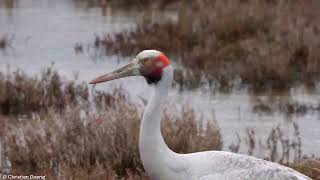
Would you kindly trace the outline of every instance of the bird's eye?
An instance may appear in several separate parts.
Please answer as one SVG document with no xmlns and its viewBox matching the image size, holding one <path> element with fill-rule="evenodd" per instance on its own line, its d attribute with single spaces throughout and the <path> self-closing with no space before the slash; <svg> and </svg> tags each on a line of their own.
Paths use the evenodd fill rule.
<svg viewBox="0 0 320 180">
<path fill-rule="evenodd" d="M 144 62 L 145 63 L 147 64 L 151 62 L 151 59 L 145 59 Z"/>
</svg>

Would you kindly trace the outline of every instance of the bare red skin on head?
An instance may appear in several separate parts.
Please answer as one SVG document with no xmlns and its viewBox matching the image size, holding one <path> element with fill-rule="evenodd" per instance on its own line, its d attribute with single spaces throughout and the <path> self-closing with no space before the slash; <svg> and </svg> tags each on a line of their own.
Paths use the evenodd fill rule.
<svg viewBox="0 0 320 180">
<path fill-rule="evenodd" d="M 169 59 L 162 53 L 159 55 L 159 58 L 163 64 L 163 65 L 162 69 L 169 65 L 170 63 Z"/>
<path fill-rule="evenodd" d="M 154 69 L 153 74 L 160 77 L 160 79 L 164 68 L 168 66 L 170 63 L 169 59 L 162 53 L 155 59 L 156 60 L 152 63 L 153 69 Z M 157 65 L 159 64 L 163 65 L 161 66 Z"/>
</svg>

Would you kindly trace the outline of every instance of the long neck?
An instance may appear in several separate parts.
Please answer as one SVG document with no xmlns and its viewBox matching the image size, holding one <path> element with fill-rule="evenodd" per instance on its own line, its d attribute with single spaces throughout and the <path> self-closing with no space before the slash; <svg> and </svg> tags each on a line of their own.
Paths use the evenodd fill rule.
<svg viewBox="0 0 320 180">
<path fill-rule="evenodd" d="M 172 81 L 172 69 L 170 65 L 164 70 L 162 79 L 155 86 L 153 94 L 145 110 L 142 121 L 140 129 L 140 136 L 139 145 L 140 155 L 145 168 L 147 172 L 152 174 L 162 164 L 160 163 L 165 163 L 166 159 L 172 158 L 173 152 L 169 149 L 164 140 L 161 131 L 161 112 L 163 103 L 168 95 L 168 91 L 171 85 Z"/>
</svg>

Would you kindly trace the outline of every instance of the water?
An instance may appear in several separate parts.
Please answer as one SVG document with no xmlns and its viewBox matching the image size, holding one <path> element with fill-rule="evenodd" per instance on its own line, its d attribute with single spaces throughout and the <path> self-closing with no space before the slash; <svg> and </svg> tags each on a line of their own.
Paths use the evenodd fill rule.
<svg viewBox="0 0 320 180">
<path fill-rule="evenodd" d="M 44 69 L 54 63 L 54 68 L 66 79 L 73 79 L 77 77 L 79 82 L 85 81 L 87 82 L 94 77 L 107 72 L 121 65 L 124 61 L 118 64 L 118 57 L 114 56 L 107 57 L 103 57 L 103 60 L 92 61 L 92 57 L 86 54 L 76 55 L 74 51 L 74 47 L 77 42 L 84 44 L 88 44 L 92 42 L 95 34 L 113 33 L 126 29 L 134 28 L 134 25 L 141 15 L 137 12 L 131 11 L 117 11 L 109 9 L 102 13 L 100 9 L 96 8 L 85 9 L 74 5 L 70 0 L 19 0 L 14 4 L 9 5 L 4 3 L 11 0 L 2 0 L 0 4 L 0 36 L 4 34 L 9 34 L 14 36 L 12 44 L 13 48 L 9 48 L 6 52 L 0 52 L 0 70 L 5 71 L 9 70 L 12 71 L 19 68 L 30 74 L 37 74 Z M 303 116 L 293 117 L 289 122 L 286 117 L 280 113 L 276 113 L 272 115 L 260 115 L 252 112 L 252 108 L 251 97 L 245 93 L 237 93 L 229 95 L 221 94 L 212 95 L 204 90 L 189 91 L 181 93 L 174 89 L 170 93 L 170 97 L 169 104 L 179 105 L 180 104 L 188 104 L 196 109 L 197 114 L 202 114 L 206 116 L 214 115 L 217 120 L 223 136 L 224 147 L 227 149 L 231 142 L 236 142 L 236 132 L 242 136 L 245 132 L 246 128 L 255 128 L 257 139 L 266 139 L 271 129 L 279 124 L 287 134 L 288 138 L 292 136 L 292 122 L 299 124 L 302 140 L 302 150 L 304 154 L 310 154 L 320 155 L 320 124 L 319 113 L 309 113 Z M 129 92 L 133 98 L 139 99 L 140 97 L 149 98 L 152 89 L 146 85 L 143 78 L 137 77 L 133 77 L 112 82 L 96 87 L 107 90 L 116 86 L 121 86 Z M 298 101 L 310 104 L 316 104 L 320 102 L 320 98 L 319 94 L 308 94 L 303 92 L 296 93 L 294 98 Z M 244 148 L 240 152 L 247 152 Z"/>
</svg>

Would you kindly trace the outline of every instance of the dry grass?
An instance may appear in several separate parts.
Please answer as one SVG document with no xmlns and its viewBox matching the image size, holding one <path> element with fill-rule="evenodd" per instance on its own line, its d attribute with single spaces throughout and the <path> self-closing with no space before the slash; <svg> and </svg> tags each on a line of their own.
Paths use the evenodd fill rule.
<svg viewBox="0 0 320 180">
<path fill-rule="evenodd" d="M 291 165 L 291 167 L 301 172 L 302 172 L 307 175 L 314 180 L 320 180 L 320 159 L 318 158 L 308 158 L 306 157 L 299 163 Z"/>
<path fill-rule="evenodd" d="M 320 74 L 320 45 L 318 40 L 320 35 L 320 28 L 318 14 L 311 13 L 317 5 L 309 4 L 305 1 L 258 1 L 253 0 L 219 1 L 199 1 L 191 3 L 183 3 L 177 10 L 178 22 L 163 22 L 159 23 L 147 20 L 139 24 L 135 30 L 96 38 L 95 44 L 97 48 L 111 54 L 119 54 L 125 56 L 131 56 L 144 49 L 159 49 L 170 55 L 172 60 L 176 61 L 184 66 L 182 85 L 187 88 L 201 87 L 201 78 L 205 78 L 212 88 L 227 92 L 236 86 L 245 85 L 255 92 L 268 91 L 286 91 L 300 84 L 312 89 L 319 80 Z"/>
<path fill-rule="evenodd" d="M 110 173 L 115 175 L 126 176 L 130 171 L 134 174 L 143 175 L 143 169 L 138 152 L 138 138 L 141 115 L 135 107 L 123 102 L 116 102 L 114 109 L 110 109 L 103 113 L 89 116 L 85 118 L 80 117 L 80 112 L 74 111 L 69 112 L 63 115 L 58 115 L 53 112 L 43 119 L 28 119 L 21 122 L 11 119 L 6 124 L 4 143 L 7 149 L 7 154 L 13 165 L 13 170 L 26 173 L 35 173 L 45 172 L 52 176 L 56 176 L 71 172 L 63 172 L 65 171 L 75 171 L 74 179 L 80 176 L 75 172 L 80 169 L 86 170 L 87 174 L 95 173 L 95 168 L 99 167 L 102 174 Z M 219 132 L 214 125 L 208 126 L 206 131 L 202 131 L 198 132 L 198 119 L 189 119 L 195 116 L 189 111 L 183 113 L 181 118 L 173 116 L 170 120 L 166 114 L 162 129 L 166 140 L 171 148 L 178 152 L 190 152 L 202 150 L 218 149 L 221 148 L 220 136 Z M 179 124 L 179 129 L 175 126 Z"/>
<path fill-rule="evenodd" d="M 89 95 L 88 88 L 85 84 L 81 84 L 77 85 L 72 81 L 67 82 L 63 82 L 57 72 L 52 70 L 53 69 L 49 68 L 42 72 L 41 77 L 28 77 L 25 73 L 18 71 L 11 73 L 4 74 L 0 72 L 0 113 L 4 115 L 30 115 L 33 113 L 46 113 L 48 110 L 48 108 L 53 108 L 60 112 L 64 110 L 68 106 L 76 106 L 82 103 L 87 103 Z"/>
<path fill-rule="evenodd" d="M 5 148 L 3 156 L 8 157 L 12 164 L 12 173 L 21 174 L 41 174 L 54 179 L 112 179 L 116 178 L 137 179 L 146 178 L 140 159 L 138 151 L 138 139 L 140 122 L 142 111 L 133 103 L 129 101 L 127 95 L 119 88 L 110 93 L 93 91 L 93 107 L 88 106 L 88 88 L 85 84 L 75 85 L 72 81 L 62 82 L 60 76 L 51 69 L 47 69 L 38 77 L 29 77 L 20 71 L 2 76 L 0 86 L 3 100 L 0 121 L 3 125 L 1 129 L 1 139 Z M 165 139 L 173 150 L 180 152 L 190 152 L 214 149 L 221 149 L 222 145 L 219 130 L 212 119 L 208 119 L 209 124 L 200 117 L 196 117 L 191 108 L 184 108 L 181 113 L 175 114 L 165 111 L 163 118 L 162 129 Z M 93 114 L 92 108 L 96 110 Z"/>
<path fill-rule="evenodd" d="M 255 130 L 251 128 L 252 129 L 247 129 L 245 136 L 241 137 L 238 134 L 238 142 L 233 144 L 228 148 L 233 152 L 239 152 L 240 146 L 245 146 L 247 150 L 247 154 L 252 155 L 254 154 L 260 156 L 264 159 L 274 162 L 276 162 L 295 169 L 308 176 L 315 180 L 320 180 L 320 170 L 319 172 L 320 164 L 320 159 L 312 156 L 310 157 L 302 155 L 301 145 L 302 145 L 301 139 L 301 135 L 297 124 L 293 123 L 293 127 L 294 131 L 291 137 L 286 136 L 283 130 L 279 125 L 271 130 L 268 137 L 265 141 L 261 141 L 255 134 Z"/>
</svg>

